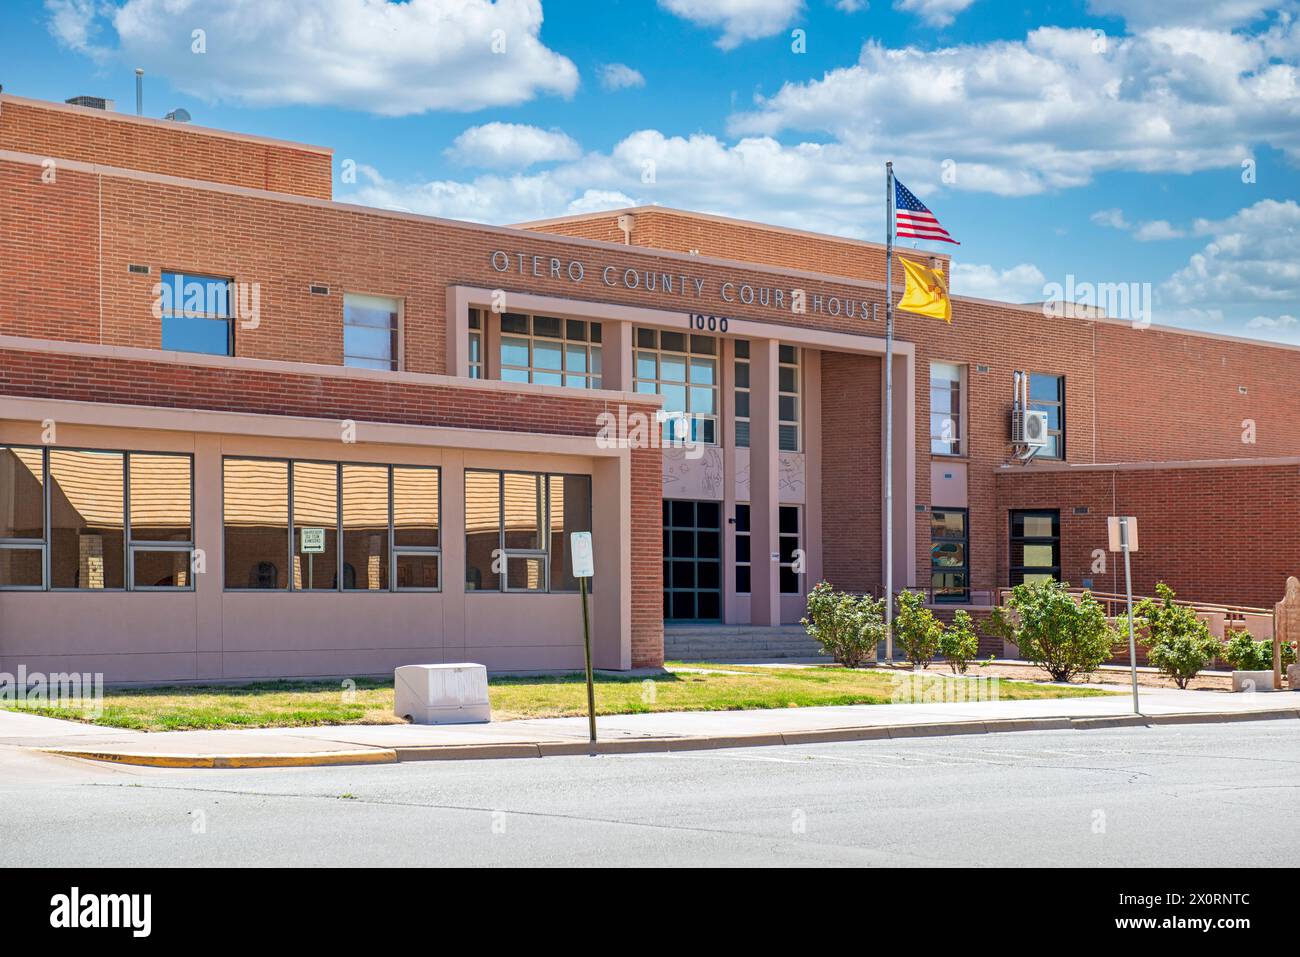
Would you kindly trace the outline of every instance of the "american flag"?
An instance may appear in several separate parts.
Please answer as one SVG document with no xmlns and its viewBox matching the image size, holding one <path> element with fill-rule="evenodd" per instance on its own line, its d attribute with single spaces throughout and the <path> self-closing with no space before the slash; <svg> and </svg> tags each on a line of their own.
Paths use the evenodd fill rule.
<svg viewBox="0 0 1300 957">
<path fill-rule="evenodd" d="M 896 233 L 898 237 L 929 240 L 959 244 L 940 224 L 931 211 L 922 203 L 899 181 L 895 178 L 896 202 Z"/>
</svg>

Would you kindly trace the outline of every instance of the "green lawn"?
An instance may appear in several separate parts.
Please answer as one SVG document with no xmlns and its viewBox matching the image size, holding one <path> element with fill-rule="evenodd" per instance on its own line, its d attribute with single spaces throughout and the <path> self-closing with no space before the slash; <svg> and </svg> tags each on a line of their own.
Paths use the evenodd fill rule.
<svg viewBox="0 0 1300 957">
<path fill-rule="evenodd" d="M 112 727 L 151 731 L 327 725 L 401 723 L 393 714 L 393 682 L 358 678 L 355 689 L 344 690 L 338 682 L 276 681 L 239 686 L 182 686 L 111 690 L 105 696 L 103 713 L 97 717 L 67 709 L 24 709 L 40 714 Z M 597 675 L 596 700 L 599 715 L 678 711 L 707 711 L 891 703 L 896 692 L 895 673 L 874 669 L 855 671 L 832 667 L 796 668 L 670 663 L 670 667 L 708 670 L 690 671 L 678 670 L 648 678 L 613 675 Z M 585 684 L 581 673 L 553 676 L 497 677 L 489 681 L 493 720 L 585 715 Z M 998 685 L 999 700 L 1096 696 L 1110 693 L 1095 688 L 1054 686 L 1029 682 L 1001 681 Z M 927 700 L 942 700 L 974 685 L 929 672 L 919 677 Z"/>
</svg>

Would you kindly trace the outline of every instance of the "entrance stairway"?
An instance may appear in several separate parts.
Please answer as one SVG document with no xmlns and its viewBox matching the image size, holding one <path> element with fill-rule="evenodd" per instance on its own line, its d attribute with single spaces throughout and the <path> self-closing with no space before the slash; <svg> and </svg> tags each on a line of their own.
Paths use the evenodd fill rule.
<svg viewBox="0 0 1300 957">
<path fill-rule="evenodd" d="M 760 627 L 744 625 L 718 625 L 670 624 L 664 627 L 664 659 L 672 661 L 750 662 L 789 659 L 831 661 L 799 625 Z"/>
</svg>

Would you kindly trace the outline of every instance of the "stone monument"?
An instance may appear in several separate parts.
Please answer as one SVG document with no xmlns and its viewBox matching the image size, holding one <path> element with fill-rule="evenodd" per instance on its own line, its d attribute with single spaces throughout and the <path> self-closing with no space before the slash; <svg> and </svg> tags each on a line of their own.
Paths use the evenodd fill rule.
<svg viewBox="0 0 1300 957">
<path fill-rule="evenodd" d="M 1293 643 L 1300 642 L 1300 579 L 1291 575 L 1287 580 L 1285 597 L 1275 605 L 1274 649 L 1274 686 L 1280 689 L 1282 653 L 1283 643 Z M 1287 680 L 1288 688 L 1293 691 L 1300 687 L 1300 664 L 1293 664 L 1287 667 Z"/>
</svg>

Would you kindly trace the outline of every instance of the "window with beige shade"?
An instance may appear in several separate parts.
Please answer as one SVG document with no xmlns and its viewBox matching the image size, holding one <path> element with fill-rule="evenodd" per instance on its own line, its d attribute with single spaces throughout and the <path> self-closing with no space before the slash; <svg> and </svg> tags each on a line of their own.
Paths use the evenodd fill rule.
<svg viewBox="0 0 1300 957">
<path fill-rule="evenodd" d="M 441 589 L 440 472 L 436 467 L 397 465 L 227 458 L 224 463 L 225 484 L 226 590 L 287 590 L 309 592 L 384 592 Z"/>
<path fill-rule="evenodd" d="M 577 590 L 569 565 L 568 536 L 573 531 L 591 531 L 591 476 L 497 471 L 467 470 L 465 479 L 466 497 L 466 591 L 549 592 Z"/>
<path fill-rule="evenodd" d="M 107 591 L 112 590 L 187 590 L 192 588 L 193 524 L 192 459 L 188 454 L 54 448 L 0 447 L 0 588 Z"/>
</svg>

